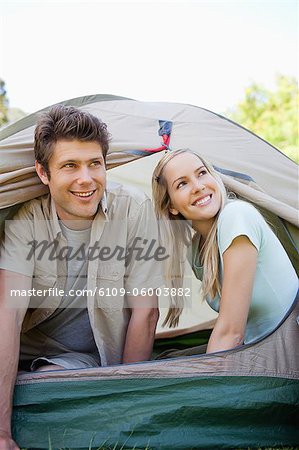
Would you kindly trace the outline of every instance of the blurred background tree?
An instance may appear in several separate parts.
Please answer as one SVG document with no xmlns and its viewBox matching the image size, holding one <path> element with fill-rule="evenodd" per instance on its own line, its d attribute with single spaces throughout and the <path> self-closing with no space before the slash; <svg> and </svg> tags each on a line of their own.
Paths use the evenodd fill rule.
<svg viewBox="0 0 299 450">
<path fill-rule="evenodd" d="M 0 128 L 7 125 L 12 123 L 22 118 L 27 115 L 26 113 L 19 108 L 13 107 L 9 107 L 9 100 L 7 94 L 6 86 L 4 80 L 0 78 Z"/>
<path fill-rule="evenodd" d="M 7 123 L 8 121 L 8 101 L 6 89 L 5 84 L 5 83 L 0 77 L 0 127 Z"/>
<path fill-rule="evenodd" d="M 298 163 L 299 161 L 298 136 L 298 109 L 299 101 L 298 84 L 296 78 L 280 75 L 276 78 L 276 89 L 271 91 L 256 83 L 252 83 L 245 91 L 245 96 L 235 109 L 226 113 L 228 117 L 263 138 Z"/>
</svg>

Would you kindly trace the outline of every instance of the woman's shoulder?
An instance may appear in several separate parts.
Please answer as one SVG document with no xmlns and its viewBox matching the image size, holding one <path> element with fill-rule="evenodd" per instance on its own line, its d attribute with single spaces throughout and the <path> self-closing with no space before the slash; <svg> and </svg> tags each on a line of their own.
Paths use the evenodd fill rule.
<svg viewBox="0 0 299 450">
<path fill-rule="evenodd" d="M 251 218 L 256 219 L 263 220 L 262 216 L 255 206 L 248 202 L 241 200 L 235 199 L 237 200 L 232 200 L 228 201 L 222 210 L 219 215 L 219 221 L 230 219 L 235 219 L 239 217 L 241 218 L 245 217 L 247 221 L 251 219 Z"/>
<path fill-rule="evenodd" d="M 257 208 L 248 202 L 241 200 L 230 200 L 224 207 L 219 216 L 217 227 L 219 242 L 225 241 L 226 245 L 233 240 L 236 236 L 243 235 L 248 236 L 253 243 L 258 247 L 260 242 L 263 240 L 263 236 L 270 230 L 265 220 Z"/>
</svg>

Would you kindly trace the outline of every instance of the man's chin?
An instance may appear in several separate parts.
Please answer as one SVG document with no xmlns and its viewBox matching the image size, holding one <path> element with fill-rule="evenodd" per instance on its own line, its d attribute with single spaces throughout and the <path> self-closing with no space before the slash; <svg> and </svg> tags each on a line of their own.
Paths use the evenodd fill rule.
<svg viewBox="0 0 299 450">
<path fill-rule="evenodd" d="M 70 216 L 73 217 L 74 220 L 79 220 L 77 221 L 83 220 L 81 221 L 93 220 L 96 215 L 98 211 L 98 208 L 91 208 L 87 209 L 87 208 L 82 207 L 80 208 L 76 208 L 72 211 L 70 212 Z"/>
</svg>

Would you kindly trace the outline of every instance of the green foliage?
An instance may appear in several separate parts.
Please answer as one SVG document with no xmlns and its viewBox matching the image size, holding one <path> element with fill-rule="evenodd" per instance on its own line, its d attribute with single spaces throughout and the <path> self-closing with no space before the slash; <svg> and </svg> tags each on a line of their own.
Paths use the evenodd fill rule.
<svg viewBox="0 0 299 450">
<path fill-rule="evenodd" d="M 5 86 L 5 82 L 0 78 L 0 127 L 6 123 L 8 122 L 8 101 L 7 94 Z"/>
<path fill-rule="evenodd" d="M 245 91 L 245 97 L 237 106 L 235 110 L 227 114 L 231 119 L 263 138 L 276 147 L 296 162 L 299 162 L 298 139 L 298 107 L 299 101 L 298 84 L 296 78 L 279 75 L 276 81 L 276 91 L 271 91 L 256 83 L 252 83 Z"/>
</svg>

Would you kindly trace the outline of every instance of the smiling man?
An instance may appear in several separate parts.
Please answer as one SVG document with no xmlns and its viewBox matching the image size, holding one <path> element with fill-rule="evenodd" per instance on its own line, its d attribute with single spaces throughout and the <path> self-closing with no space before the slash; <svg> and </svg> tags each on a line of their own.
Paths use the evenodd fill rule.
<svg viewBox="0 0 299 450">
<path fill-rule="evenodd" d="M 157 226 L 150 200 L 142 193 L 132 188 L 119 185 L 107 186 L 105 163 L 109 140 L 109 135 L 105 124 L 90 114 L 74 108 L 59 105 L 40 117 L 35 132 L 35 145 L 36 171 L 40 179 L 49 189 L 49 194 L 25 203 L 13 219 L 6 224 L 5 238 L 2 244 L 0 266 L 1 287 L 0 298 L 0 328 L 3 332 L 0 347 L 0 449 L 18 449 L 11 437 L 10 422 L 13 388 L 18 366 L 21 370 L 34 371 L 65 369 L 77 369 L 140 361 L 150 359 L 158 316 L 156 288 L 163 284 L 161 277 L 162 270 L 156 258 L 133 258 L 132 253 L 137 239 L 152 248 L 158 245 Z M 108 258 L 94 250 L 104 247 L 108 250 Z M 120 258 L 119 247 L 125 250 Z"/>
</svg>

